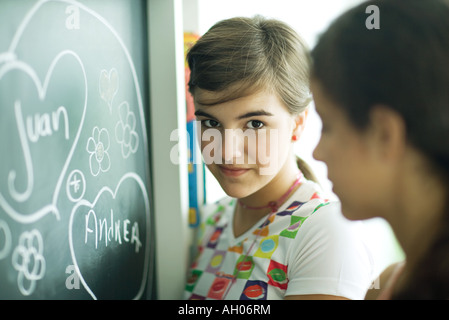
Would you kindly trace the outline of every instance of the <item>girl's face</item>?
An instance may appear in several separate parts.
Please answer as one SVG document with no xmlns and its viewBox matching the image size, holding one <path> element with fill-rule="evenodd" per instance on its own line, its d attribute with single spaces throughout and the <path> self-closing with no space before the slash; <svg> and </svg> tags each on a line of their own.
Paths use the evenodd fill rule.
<svg viewBox="0 0 449 320">
<path fill-rule="evenodd" d="M 238 99 L 216 104 L 209 103 L 217 99 L 217 93 L 196 88 L 194 97 L 195 113 L 200 128 L 199 133 L 200 145 L 204 161 L 225 192 L 232 197 L 241 198 L 251 195 L 266 185 L 280 172 L 291 155 L 291 138 L 296 126 L 295 119 L 275 94 L 262 91 Z"/>
<path fill-rule="evenodd" d="M 323 126 L 320 140 L 313 153 L 314 158 L 326 163 L 328 170 L 328 178 L 333 182 L 333 191 L 340 198 L 343 214 L 350 219 L 364 219 L 379 216 L 382 210 L 380 208 L 385 199 L 386 190 L 388 190 L 386 179 L 386 174 L 381 162 L 377 156 L 373 146 L 373 135 L 369 128 L 363 131 L 356 128 L 348 119 L 345 113 L 334 103 L 327 96 L 318 82 L 312 80 L 311 87 L 314 98 L 316 109 L 321 118 Z"/>
</svg>

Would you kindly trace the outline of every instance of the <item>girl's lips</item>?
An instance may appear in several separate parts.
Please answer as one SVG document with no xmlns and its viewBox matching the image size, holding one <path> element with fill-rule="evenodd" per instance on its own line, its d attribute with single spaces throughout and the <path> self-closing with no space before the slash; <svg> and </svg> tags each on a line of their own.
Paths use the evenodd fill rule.
<svg viewBox="0 0 449 320">
<path fill-rule="evenodd" d="M 235 177 L 242 175 L 251 169 L 245 168 L 232 167 L 218 166 L 222 173 L 224 173 L 226 176 Z"/>
</svg>

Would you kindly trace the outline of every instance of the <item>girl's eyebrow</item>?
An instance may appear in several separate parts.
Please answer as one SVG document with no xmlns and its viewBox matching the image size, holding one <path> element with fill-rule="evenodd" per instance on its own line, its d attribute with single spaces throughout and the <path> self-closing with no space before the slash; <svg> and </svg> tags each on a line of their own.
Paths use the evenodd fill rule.
<svg viewBox="0 0 449 320">
<path fill-rule="evenodd" d="M 196 117 L 200 116 L 204 117 L 209 118 L 218 122 L 218 119 L 217 119 L 213 116 L 204 111 L 200 110 L 198 110 L 194 113 Z"/>
<path fill-rule="evenodd" d="M 238 120 L 248 118 L 255 116 L 273 116 L 273 114 L 264 110 L 257 110 L 259 111 L 255 111 L 249 112 L 247 113 L 237 117 Z"/>
<path fill-rule="evenodd" d="M 269 112 L 262 110 L 256 110 L 258 111 L 254 111 L 246 113 L 237 117 L 236 119 L 239 120 L 256 116 L 273 116 L 273 114 Z M 201 110 L 197 110 L 196 112 L 195 110 L 195 116 L 201 116 L 209 118 L 213 120 L 218 121 L 215 117 L 206 112 Z"/>
</svg>

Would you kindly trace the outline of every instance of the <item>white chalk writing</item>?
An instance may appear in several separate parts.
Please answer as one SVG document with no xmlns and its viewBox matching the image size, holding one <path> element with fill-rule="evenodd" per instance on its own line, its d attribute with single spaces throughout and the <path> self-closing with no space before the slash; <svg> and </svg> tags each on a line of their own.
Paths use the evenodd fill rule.
<svg viewBox="0 0 449 320">
<path fill-rule="evenodd" d="M 85 216 L 85 244 L 91 239 L 94 241 L 96 250 L 98 248 L 98 244 L 104 241 L 104 245 L 107 247 L 113 241 L 120 245 L 126 242 L 127 243 L 134 244 L 136 253 L 138 253 L 142 243 L 139 236 L 139 226 L 137 222 L 134 222 L 131 227 L 131 222 L 129 219 L 119 220 L 114 220 L 114 213 L 112 209 L 110 211 L 110 218 L 109 223 L 107 218 L 98 218 L 95 211 L 92 208 Z"/>
</svg>

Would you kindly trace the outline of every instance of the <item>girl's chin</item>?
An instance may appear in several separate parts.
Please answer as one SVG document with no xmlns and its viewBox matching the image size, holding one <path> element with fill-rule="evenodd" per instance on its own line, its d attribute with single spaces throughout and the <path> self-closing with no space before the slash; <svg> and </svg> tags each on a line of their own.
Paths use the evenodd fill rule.
<svg viewBox="0 0 449 320">
<path fill-rule="evenodd" d="M 235 198 L 244 198 L 252 194 L 258 190 L 266 184 L 267 180 L 261 177 L 258 173 L 258 168 L 252 168 L 241 174 L 236 174 L 232 173 L 224 172 L 217 167 L 209 167 L 210 170 L 216 179 L 219 183 L 224 192 L 229 196 Z"/>
<path fill-rule="evenodd" d="M 367 220 L 370 219 L 375 218 L 381 216 L 373 213 L 379 211 L 375 210 L 371 210 L 367 204 L 364 205 L 349 203 L 344 199 L 339 198 L 339 203 L 340 201 L 342 215 L 347 219 L 351 221 Z"/>
<path fill-rule="evenodd" d="M 220 185 L 224 192 L 230 197 L 239 199 L 247 197 L 253 194 L 262 188 L 265 182 L 253 178 L 245 181 L 231 181 L 227 179 L 218 179 Z"/>
<path fill-rule="evenodd" d="M 249 195 L 248 189 L 246 186 L 246 188 L 242 186 L 229 186 L 228 184 L 222 183 L 220 184 L 224 192 L 230 197 L 235 198 L 239 198 L 237 199 L 243 198 Z"/>
</svg>

